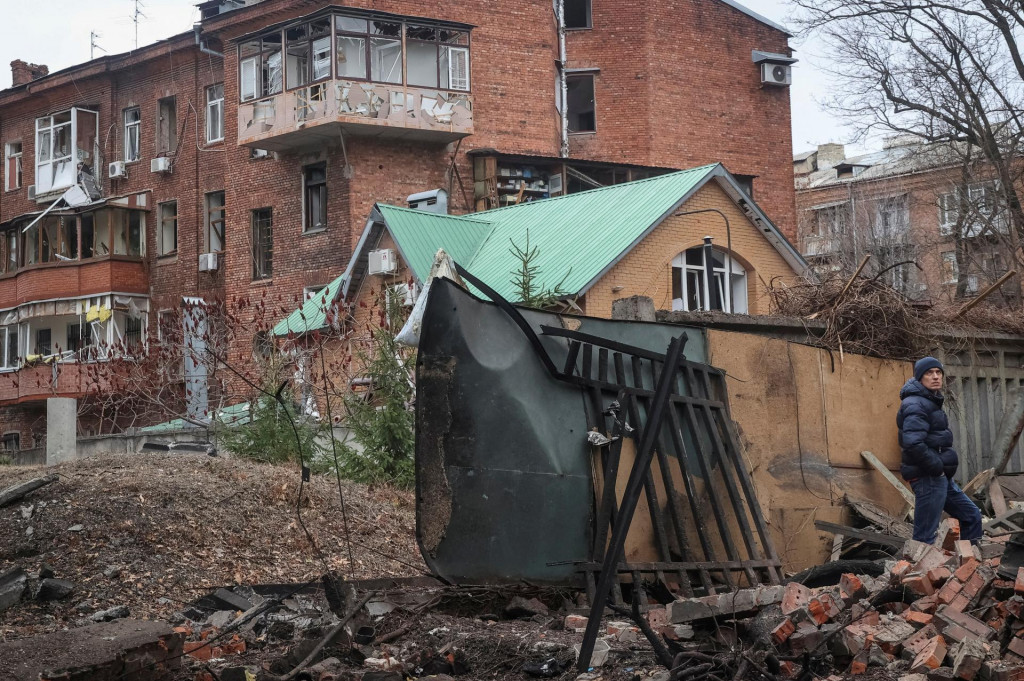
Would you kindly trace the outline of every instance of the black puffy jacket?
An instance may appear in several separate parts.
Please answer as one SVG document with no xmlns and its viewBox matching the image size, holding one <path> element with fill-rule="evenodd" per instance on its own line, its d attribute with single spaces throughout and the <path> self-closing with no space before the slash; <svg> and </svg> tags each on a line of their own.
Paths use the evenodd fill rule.
<svg viewBox="0 0 1024 681">
<path fill-rule="evenodd" d="M 917 380 L 911 377 L 900 391 L 901 404 L 897 417 L 899 432 L 899 441 L 902 451 L 901 475 L 907 480 L 923 477 L 933 477 L 943 475 L 951 479 L 958 468 L 958 455 L 952 447 L 953 439 L 946 414 L 942 409 L 944 398 L 941 394 L 928 390 Z"/>
</svg>

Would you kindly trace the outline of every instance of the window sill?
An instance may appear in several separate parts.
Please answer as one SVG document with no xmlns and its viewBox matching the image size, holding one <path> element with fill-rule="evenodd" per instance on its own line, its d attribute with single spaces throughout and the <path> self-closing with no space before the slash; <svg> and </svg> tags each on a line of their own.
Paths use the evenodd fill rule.
<svg viewBox="0 0 1024 681">
<path fill-rule="evenodd" d="M 157 256 L 157 266 L 172 264 L 176 263 L 178 260 L 178 256 L 177 251 L 169 253 L 160 255 Z"/>
<path fill-rule="evenodd" d="M 252 286 L 268 286 L 273 284 L 272 278 L 268 278 L 264 279 L 256 279 L 251 281 L 250 284 Z"/>
<path fill-rule="evenodd" d="M 320 234 L 327 232 L 328 228 L 327 227 L 317 228 L 318 229 L 307 230 L 302 232 L 302 236 L 312 236 Z"/>
<path fill-rule="evenodd" d="M 588 131 L 570 132 L 568 133 L 570 137 L 575 136 L 596 135 L 598 131 L 594 130 L 592 131 Z"/>
<path fill-rule="evenodd" d="M 139 163 L 141 163 L 141 156 L 140 158 L 133 160 L 124 160 L 125 165 L 131 165 Z M 118 178 L 113 178 L 116 179 Z"/>
<path fill-rule="evenodd" d="M 593 26 L 588 26 L 584 27 L 565 27 L 566 32 L 584 31 L 588 31 L 593 30 Z"/>
</svg>

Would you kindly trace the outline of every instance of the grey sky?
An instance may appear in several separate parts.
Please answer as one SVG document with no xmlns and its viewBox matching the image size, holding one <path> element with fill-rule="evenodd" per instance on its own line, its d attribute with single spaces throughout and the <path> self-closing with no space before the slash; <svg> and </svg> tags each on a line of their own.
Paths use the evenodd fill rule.
<svg viewBox="0 0 1024 681">
<path fill-rule="evenodd" d="M 132 0 L 0 0 L 0 90 L 11 86 L 10 60 L 18 59 L 47 65 L 54 71 L 88 60 L 90 56 L 90 31 L 101 33 L 97 42 L 109 55 L 128 51 L 134 47 L 135 27 L 131 17 L 135 6 Z M 818 103 L 828 95 L 829 77 L 817 68 L 823 61 L 816 41 L 793 38 L 791 42 L 800 61 L 795 66 L 791 91 L 794 152 L 804 151 L 826 141 L 848 141 L 851 132 L 840 121 L 826 113 Z M 145 15 L 138 23 L 138 45 L 144 45 L 190 29 L 198 14 L 193 0 L 142 0 L 141 10 Z M 790 10 L 784 0 L 739 0 L 752 10 L 778 23 L 788 26 Z M 46 7 L 45 16 L 59 21 L 41 21 L 40 4 Z"/>
</svg>

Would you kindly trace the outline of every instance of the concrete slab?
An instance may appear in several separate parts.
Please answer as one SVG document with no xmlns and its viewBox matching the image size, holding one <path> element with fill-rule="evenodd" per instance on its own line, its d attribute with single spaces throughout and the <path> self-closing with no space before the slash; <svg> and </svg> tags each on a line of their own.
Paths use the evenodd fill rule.
<svg viewBox="0 0 1024 681">
<path fill-rule="evenodd" d="M 119 620 L 12 641 L 0 643 L 0 681 L 25 681 L 87 679 L 148 681 L 171 678 L 172 670 L 179 669 L 183 638 L 164 622 L 133 620 Z"/>
</svg>

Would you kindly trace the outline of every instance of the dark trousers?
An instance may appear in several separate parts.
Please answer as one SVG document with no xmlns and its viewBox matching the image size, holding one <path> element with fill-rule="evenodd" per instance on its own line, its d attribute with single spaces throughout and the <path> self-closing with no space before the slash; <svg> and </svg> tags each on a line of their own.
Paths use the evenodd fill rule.
<svg viewBox="0 0 1024 681">
<path fill-rule="evenodd" d="M 913 536 L 914 540 L 930 544 L 934 542 L 943 511 L 960 522 L 960 538 L 964 540 L 978 540 L 982 535 L 981 512 L 953 480 L 943 476 L 919 478 L 910 483 L 916 497 Z"/>
</svg>

